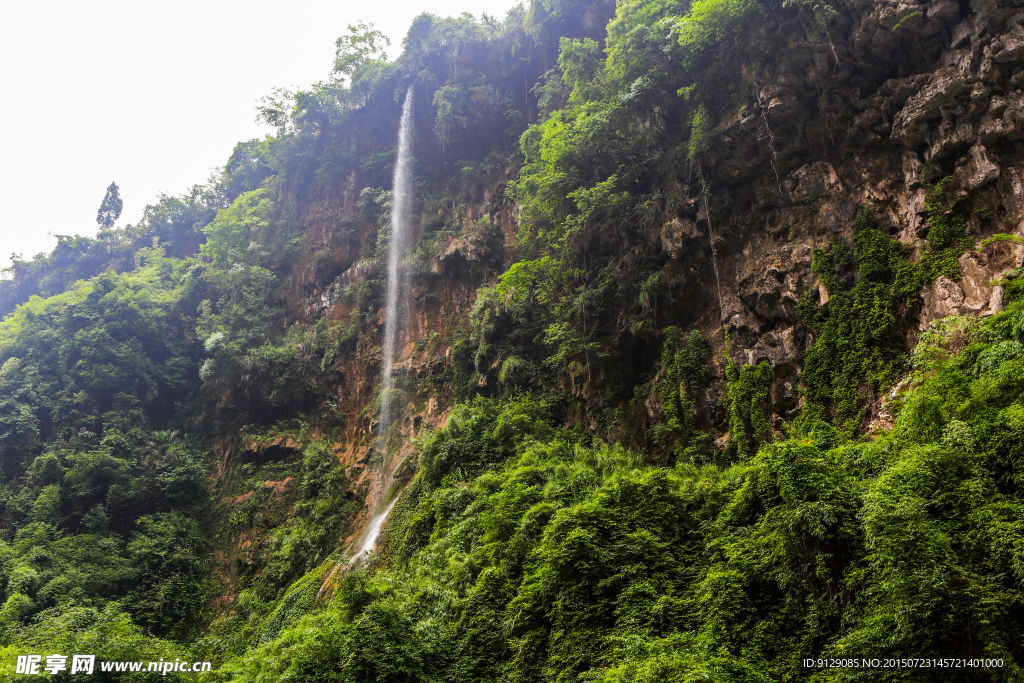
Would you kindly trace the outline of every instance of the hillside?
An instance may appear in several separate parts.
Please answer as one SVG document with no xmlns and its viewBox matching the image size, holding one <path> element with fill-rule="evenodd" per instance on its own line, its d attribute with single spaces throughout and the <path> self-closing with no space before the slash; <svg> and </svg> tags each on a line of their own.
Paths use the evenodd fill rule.
<svg viewBox="0 0 1024 683">
<path fill-rule="evenodd" d="M 181 198 L 161 197 L 138 224 L 102 230 L 96 238 L 62 238 L 52 254 L 14 263 L 0 291 L 0 666 L 12 679 L 18 654 L 93 653 L 102 661 L 210 660 L 211 674 L 102 673 L 66 675 L 69 681 L 181 680 L 327 682 L 1014 681 L 1024 677 L 1024 7 L 1019 0 L 621 0 L 537 0 L 502 19 L 421 15 L 410 28 L 400 58 L 386 62 L 378 33 L 362 25 L 341 36 L 331 80 L 272 100 L 260 112 L 277 134 L 238 144 L 219 178 Z M 839 660 L 843 667 L 805 666 L 805 660 Z"/>
</svg>

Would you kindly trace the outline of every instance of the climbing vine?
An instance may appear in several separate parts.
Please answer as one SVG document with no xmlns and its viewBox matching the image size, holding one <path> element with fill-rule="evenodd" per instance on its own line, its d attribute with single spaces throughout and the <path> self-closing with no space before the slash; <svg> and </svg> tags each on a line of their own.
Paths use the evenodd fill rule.
<svg viewBox="0 0 1024 683">
<path fill-rule="evenodd" d="M 670 327 L 665 332 L 659 373 L 653 387 L 664 415 L 664 422 L 653 427 L 652 434 L 657 441 L 673 441 L 679 444 L 677 451 L 682 452 L 699 438 L 695 425 L 697 394 L 708 383 L 707 363 L 711 349 L 710 341 L 695 329 L 685 336 L 677 327 Z"/>
<path fill-rule="evenodd" d="M 815 304 L 810 293 L 804 295 L 798 304 L 799 315 L 815 335 L 814 344 L 807 353 L 801 378 L 807 404 L 803 420 L 821 420 L 833 422 L 851 433 L 859 426 L 863 402 L 862 389 L 867 385 L 877 390 L 892 382 L 905 362 L 898 338 L 897 318 L 903 312 L 916 304 L 923 281 L 921 269 L 908 261 L 906 248 L 880 231 L 873 217 L 867 214 L 856 222 L 852 251 L 841 242 L 828 251 L 816 250 L 811 267 L 828 293 L 828 301 Z"/>
<path fill-rule="evenodd" d="M 929 229 L 926 236 L 927 248 L 922 255 L 919 264 L 923 276 L 927 281 L 942 276 L 958 280 L 961 274 L 958 258 L 974 244 L 967 225 L 967 218 L 962 211 L 950 208 L 944 200 L 944 193 L 953 177 L 947 176 L 939 181 L 927 194 L 926 206 Z"/>
<path fill-rule="evenodd" d="M 730 362 L 726 368 L 728 410 L 729 414 L 730 436 L 727 448 L 730 454 L 742 458 L 749 458 L 755 456 L 761 446 L 770 442 L 771 436 L 767 416 L 771 387 L 774 380 L 774 372 L 769 362 L 763 361 L 756 365 L 745 365 L 740 368 Z"/>
</svg>

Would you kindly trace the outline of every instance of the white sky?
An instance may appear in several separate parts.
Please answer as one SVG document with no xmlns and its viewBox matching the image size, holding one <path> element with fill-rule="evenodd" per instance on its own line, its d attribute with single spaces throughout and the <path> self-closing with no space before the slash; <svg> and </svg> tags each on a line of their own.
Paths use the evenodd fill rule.
<svg viewBox="0 0 1024 683">
<path fill-rule="evenodd" d="M 257 104 L 276 87 L 304 87 L 327 78 L 333 64 L 334 41 L 359 20 L 372 23 L 392 40 L 391 55 L 396 56 L 413 18 L 424 11 L 443 16 L 486 12 L 501 19 L 517 0 L 379 0 L 372 2 L 309 0 L 175 0 L 171 2 L 52 0 L 48 2 L 4 2 L 0 20 L 0 132 L 5 139 L 0 155 L 0 269 L 9 266 L 12 252 L 28 257 L 53 248 L 53 234 L 96 234 L 96 212 L 110 182 L 117 182 L 125 207 L 118 224 L 137 223 L 145 206 L 155 201 L 160 191 L 175 196 L 206 180 L 215 168 L 223 165 L 237 142 L 266 134 L 269 130 L 255 122 Z"/>
</svg>

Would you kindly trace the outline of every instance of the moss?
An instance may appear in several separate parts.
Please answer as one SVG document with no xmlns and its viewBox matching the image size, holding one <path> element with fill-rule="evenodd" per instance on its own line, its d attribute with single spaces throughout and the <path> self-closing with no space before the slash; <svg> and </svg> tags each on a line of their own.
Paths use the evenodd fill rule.
<svg viewBox="0 0 1024 683">
<path fill-rule="evenodd" d="M 416 477 L 402 492 L 398 501 L 392 510 L 378 540 L 375 560 L 383 567 L 392 568 L 399 568 L 408 562 L 416 551 L 428 543 L 433 527 L 433 517 L 431 505 L 422 478 Z"/>
<path fill-rule="evenodd" d="M 296 622 L 299 617 L 312 611 L 316 608 L 318 603 L 317 596 L 325 575 L 331 563 L 325 563 L 292 583 L 270 613 L 263 621 L 254 637 L 255 644 L 270 642 L 276 638 L 282 629 Z"/>
</svg>

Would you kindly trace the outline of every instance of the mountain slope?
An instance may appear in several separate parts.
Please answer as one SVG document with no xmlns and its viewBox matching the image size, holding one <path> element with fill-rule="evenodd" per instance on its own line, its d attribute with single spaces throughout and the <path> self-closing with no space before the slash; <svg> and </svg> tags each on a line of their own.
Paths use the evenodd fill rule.
<svg viewBox="0 0 1024 683">
<path fill-rule="evenodd" d="M 804 659 L 962 657 L 950 680 L 1016 680 L 1021 674 L 1021 558 L 1024 355 L 1024 194 L 1024 9 L 1009 0 L 950 2 L 712 0 L 603 3 L 543 0 L 495 19 L 419 17 L 395 63 L 348 48 L 374 39 L 364 32 L 341 41 L 335 78 L 261 111 L 279 134 L 238 145 L 218 183 L 152 207 L 141 224 L 62 244 L 52 256 L 16 266 L 0 293 L 9 314 L 0 324 L 1 634 L 5 663 L 25 652 L 93 649 L 107 659 L 213 659 L 215 681 L 404 681 L 932 680 L 932 668 L 807 668 Z M 414 104 L 415 243 L 404 263 L 412 281 L 405 338 L 391 400 L 401 414 L 378 442 L 386 277 L 392 172 L 401 102 L 410 85 Z M 375 512 L 397 499 L 371 557 L 353 557 Z"/>
</svg>

